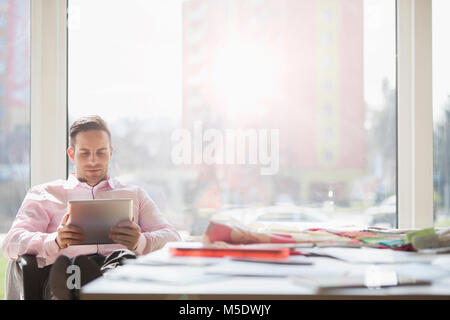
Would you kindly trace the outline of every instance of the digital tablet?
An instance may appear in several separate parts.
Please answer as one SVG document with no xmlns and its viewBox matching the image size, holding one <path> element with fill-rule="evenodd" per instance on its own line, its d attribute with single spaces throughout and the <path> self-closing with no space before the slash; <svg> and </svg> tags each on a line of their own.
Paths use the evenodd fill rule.
<svg viewBox="0 0 450 320">
<path fill-rule="evenodd" d="M 110 228 L 118 224 L 123 221 L 132 221 L 133 199 L 100 199 L 98 200 L 70 200 L 69 205 L 71 214 L 70 223 L 81 228 L 83 230 L 85 238 L 82 245 L 97 244 L 110 244 L 115 243 L 108 236 L 110 232 Z"/>
</svg>

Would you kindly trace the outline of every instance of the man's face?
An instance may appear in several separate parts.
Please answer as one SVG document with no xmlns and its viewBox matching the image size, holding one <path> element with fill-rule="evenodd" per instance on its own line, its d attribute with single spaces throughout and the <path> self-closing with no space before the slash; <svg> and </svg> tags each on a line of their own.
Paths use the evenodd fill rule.
<svg viewBox="0 0 450 320">
<path fill-rule="evenodd" d="M 109 136 L 105 131 L 99 130 L 88 130 L 90 131 L 80 132 L 76 135 L 74 148 L 69 147 L 67 151 L 70 158 L 76 167 L 76 175 L 79 180 L 87 183 L 92 186 L 105 179 L 107 175 L 109 161 L 112 155 L 112 148 L 110 145 Z"/>
</svg>

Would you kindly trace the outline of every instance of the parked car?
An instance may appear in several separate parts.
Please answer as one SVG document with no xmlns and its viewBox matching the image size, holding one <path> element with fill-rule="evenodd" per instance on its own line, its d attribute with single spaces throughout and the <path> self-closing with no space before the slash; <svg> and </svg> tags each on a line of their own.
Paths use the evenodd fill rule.
<svg viewBox="0 0 450 320">
<path fill-rule="evenodd" d="M 396 224 L 397 216 L 396 195 L 392 195 L 384 200 L 378 205 L 366 209 L 365 214 L 369 216 L 369 225 L 371 226 L 388 227 L 395 228 Z"/>
<path fill-rule="evenodd" d="M 218 218 L 231 218 L 245 224 L 256 223 L 254 222 L 263 223 L 271 223 L 275 222 L 284 223 L 310 223 L 325 222 L 329 219 L 327 215 L 321 212 L 319 208 L 312 208 L 293 205 L 277 205 L 275 206 L 252 207 L 246 208 L 227 209 L 216 212 L 213 217 Z"/>
</svg>

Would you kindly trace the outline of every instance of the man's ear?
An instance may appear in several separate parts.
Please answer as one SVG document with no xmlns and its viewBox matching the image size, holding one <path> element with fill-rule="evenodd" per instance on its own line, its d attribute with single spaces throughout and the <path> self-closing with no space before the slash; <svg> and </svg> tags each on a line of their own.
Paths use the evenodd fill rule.
<svg viewBox="0 0 450 320">
<path fill-rule="evenodd" d="M 74 162 L 74 149 L 71 147 L 70 146 L 67 150 L 67 153 L 72 162 Z"/>
<path fill-rule="evenodd" d="M 114 150 L 112 146 L 110 146 L 110 157 L 112 157 L 113 150 Z"/>
</svg>

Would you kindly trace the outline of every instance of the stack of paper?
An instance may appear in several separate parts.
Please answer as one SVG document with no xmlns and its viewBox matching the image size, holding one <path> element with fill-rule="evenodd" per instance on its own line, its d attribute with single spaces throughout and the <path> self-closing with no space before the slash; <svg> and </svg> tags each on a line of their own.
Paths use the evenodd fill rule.
<svg viewBox="0 0 450 320">
<path fill-rule="evenodd" d="M 421 255 L 414 252 L 396 251 L 397 250 L 386 249 L 368 248 L 364 247 L 362 248 L 323 248 L 303 249 L 302 252 L 328 256 L 344 261 L 355 263 L 386 264 L 393 263 L 406 263 L 410 262 L 423 263 L 430 263 L 434 257 L 430 255 Z"/>
</svg>

